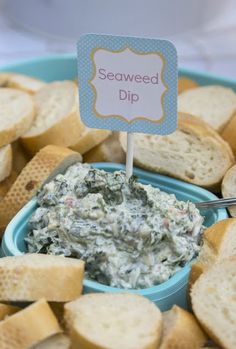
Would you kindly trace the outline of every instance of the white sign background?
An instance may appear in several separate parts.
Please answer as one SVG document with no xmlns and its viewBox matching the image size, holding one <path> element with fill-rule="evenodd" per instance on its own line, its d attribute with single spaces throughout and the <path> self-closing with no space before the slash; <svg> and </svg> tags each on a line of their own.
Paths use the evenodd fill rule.
<svg viewBox="0 0 236 349">
<path fill-rule="evenodd" d="M 162 78 L 162 71 L 164 68 L 164 62 L 162 58 L 159 54 L 155 53 L 140 54 L 132 51 L 128 48 L 120 52 L 111 52 L 102 48 L 94 51 L 93 59 L 96 69 L 95 77 L 90 82 L 96 90 L 96 99 L 94 112 L 104 117 L 113 116 L 119 116 L 130 122 L 139 118 L 144 118 L 149 120 L 158 122 L 164 115 L 162 100 L 163 95 L 167 89 Z M 114 79 L 110 80 L 106 77 L 109 72 L 115 74 L 120 73 L 118 79 L 120 79 L 121 74 L 138 75 L 142 77 L 146 76 L 151 77 L 149 78 L 158 76 L 158 80 L 154 78 L 151 81 L 159 83 L 147 83 L 148 79 L 146 78 L 146 83 L 139 78 L 137 79 L 142 82 L 128 81 L 118 81 Z M 111 73 L 109 78 L 112 78 Z M 99 73 L 100 70 L 103 74 Z M 105 79 L 104 71 L 106 75 Z"/>
</svg>

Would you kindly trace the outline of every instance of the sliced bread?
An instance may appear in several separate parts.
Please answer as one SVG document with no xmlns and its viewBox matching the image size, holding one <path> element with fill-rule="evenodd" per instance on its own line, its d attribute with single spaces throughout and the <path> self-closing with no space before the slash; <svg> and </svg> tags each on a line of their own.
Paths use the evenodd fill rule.
<svg viewBox="0 0 236 349">
<path fill-rule="evenodd" d="M 1 119 L 0 128 L 0 147 L 8 144 L 12 142 L 18 138 L 27 131 L 30 127 L 33 121 L 35 113 L 34 105 L 33 100 L 31 96 L 25 92 L 16 89 L 10 88 L 0 88 L 0 121 Z"/>
<path fill-rule="evenodd" d="M 159 349 L 198 349 L 202 347 L 207 341 L 207 336 L 200 327 L 195 317 L 190 313 L 179 307 L 175 305 L 168 311 L 163 313 L 163 330 L 161 342 Z"/>
<path fill-rule="evenodd" d="M 1 182 L 7 178 L 10 174 L 12 169 L 12 149 L 11 145 L 7 145 L 0 148 L 0 182 Z"/>
<path fill-rule="evenodd" d="M 105 140 L 111 134 L 111 130 L 96 129 L 92 129 L 86 128 L 79 138 L 78 136 L 78 141 L 73 145 L 69 147 L 74 150 L 79 152 L 82 155 L 90 150 Z"/>
<path fill-rule="evenodd" d="M 13 73 L 9 73 L 7 81 L 7 86 L 22 90 L 31 94 L 34 94 L 46 85 L 46 83 L 41 80 L 23 74 Z"/>
<path fill-rule="evenodd" d="M 164 174 L 210 189 L 218 191 L 220 188 L 220 184 L 223 177 L 227 170 L 231 167 L 234 162 L 232 151 L 227 143 L 207 124 L 198 118 L 187 114 L 180 113 L 178 121 L 178 130 L 171 134 L 166 136 L 137 134 L 134 135 L 134 160 L 135 164 L 146 169 Z M 123 148 L 126 152 L 126 133 L 120 133 L 120 141 Z"/>
<path fill-rule="evenodd" d="M 0 87 L 7 87 L 7 86 L 11 73 L 5 72 L 0 72 Z"/>
<path fill-rule="evenodd" d="M 179 94 L 187 90 L 197 87 L 198 85 L 195 81 L 189 78 L 183 76 L 178 79 L 178 94 Z"/>
<path fill-rule="evenodd" d="M 72 342 L 73 348 L 100 349 L 119 349 L 123 348 L 128 349 L 157 349 L 160 340 L 162 328 L 162 315 L 159 309 L 148 299 L 138 295 L 121 293 L 106 294 L 106 293 L 88 294 L 81 297 L 78 300 L 65 304 L 65 317 Z"/>
<path fill-rule="evenodd" d="M 236 165 L 234 165 L 227 171 L 223 179 L 221 188 L 222 194 L 224 198 L 231 197 L 236 197 Z M 236 217 L 236 206 L 232 206 L 228 208 L 228 209 L 232 217 Z"/>
<path fill-rule="evenodd" d="M 124 151 L 120 145 L 118 132 L 113 132 L 107 139 L 97 146 L 92 149 L 88 152 L 84 154 L 83 158 L 84 162 L 89 162 L 87 163 L 96 162 L 105 162 L 124 163 L 125 161 L 125 155 Z"/>
<path fill-rule="evenodd" d="M 212 267 L 202 274 L 198 280 L 194 284 L 191 291 L 191 298 L 193 310 L 201 325 L 212 339 L 219 345 L 226 349 L 236 349 L 236 298 L 235 294 L 236 268 L 236 257 L 231 257 L 213 265 Z"/>
<path fill-rule="evenodd" d="M 22 142 L 29 154 L 34 154 L 39 150 L 48 144 L 52 144 L 66 147 L 75 144 L 80 136 L 84 129 L 84 125 L 80 119 L 78 100 L 78 90 L 76 85 L 71 81 L 62 81 L 58 82 L 53 82 L 48 84 L 34 95 L 34 99 L 36 110 L 36 116 L 30 130 L 23 135 L 21 139 Z"/>
<path fill-rule="evenodd" d="M 224 126 L 229 122 L 236 110 L 236 94 L 232 89 L 221 86 L 213 85 L 211 86 L 204 86 L 198 87 L 185 91 L 179 95 L 178 100 L 178 111 L 180 112 L 189 113 L 200 117 L 206 122 L 210 124 L 213 128 L 219 132 L 223 130 Z"/>
<path fill-rule="evenodd" d="M 31 349 L 70 349 L 70 338 L 63 334 L 57 334 L 53 336 L 52 336 L 36 345 L 30 348 Z"/>
<path fill-rule="evenodd" d="M 228 257 L 236 255 L 236 219 L 230 218 L 218 222 L 210 227 L 204 232 L 203 239 L 203 245 L 200 252 L 196 262 L 192 264 L 189 280 L 189 288 L 190 290 L 195 281 L 199 278 L 202 273 L 208 269 L 215 263 Z"/>
<path fill-rule="evenodd" d="M 233 117 L 231 119 L 227 124 L 221 133 L 221 135 L 224 140 L 228 142 L 231 147 L 235 157 L 236 157 L 236 112 Z"/>
<path fill-rule="evenodd" d="M 13 170 L 7 178 L 1 182 L 0 183 L 0 201 L 3 200 L 3 199 L 7 193 L 8 192 L 15 181 L 17 177 L 17 173 Z"/>
<path fill-rule="evenodd" d="M 55 302 L 65 302 L 73 300 L 81 295 L 84 270 L 84 262 L 80 260 L 72 258 L 68 258 L 61 256 L 48 255 L 42 254 L 25 254 L 25 255 L 6 257 L 0 258 L 0 300 L 6 302 L 6 301 L 23 302 L 29 302 L 37 300 L 43 297 L 48 301 Z"/>
<path fill-rule="evenodd" d="M 42 299 L 29 306 L 13 315 L 8 317 L 4 320 L 0 322 L 0 345 L 1 349 L 29 349 L 34 345 L 53 335 L 61 332 L 61 329 L 54 315 L 46 301 Z"/>
<path fill-rule="evenodd" d="M 75 163 L 81 161 L 81 157 L 79 153 L 73 151 L 67 148 L 50 145 L 45 147 L 35 155 L 31 161 L 27 163 L 27 164 L 22 171 L 3 199 L 0 203 L 0 232 L 3 232 L 8 223 L 25 204 L 34 196 L 37 191 L 46 181 L 50 181 L 56 174 L 65 172 L 66 168 Z"/>
<path fill-rule="evenodd" d="M 16 313 L 17 312 L 21 310 L 21 308 L 16 306 L 5 304 L 0 304 L 0 321 L 5 320 L 5 318 Z"/>
</svg>

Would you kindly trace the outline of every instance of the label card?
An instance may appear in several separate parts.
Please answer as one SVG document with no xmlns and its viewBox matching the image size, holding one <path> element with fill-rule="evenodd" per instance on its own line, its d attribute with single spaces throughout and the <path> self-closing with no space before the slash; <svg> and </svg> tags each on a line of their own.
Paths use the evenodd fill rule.
<svg viewBox="0 0 236 349">
<path fill-rule="evenodd" d="M 177 54 L 174 45 L 166 40 L 93 34 L 86 34 L 81 37 L 78 43 L 78 66 L 80 105 L 81 118 L 88 127 L 105 129 L 154 134 L 169 134 L 175 131 L 177 126 Z"/>
</svg>

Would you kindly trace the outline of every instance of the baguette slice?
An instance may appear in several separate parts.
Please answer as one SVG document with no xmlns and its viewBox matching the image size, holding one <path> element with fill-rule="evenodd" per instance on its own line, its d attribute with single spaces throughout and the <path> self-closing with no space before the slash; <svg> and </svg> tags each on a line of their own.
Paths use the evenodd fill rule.
<svg viewBox="0 0 236 349">
<path fill-rule="evenodd" d="M 8 316 L 12 315 L 21 310 L 21 308 L 19 308 L 19 307 L 6 304 L 0 304 L 0 321 L 5 320 Z"/>
<path fill-rule="evenodd" d="M 204 232 L 203 239 L 203 245 L 199 254 L 198 258 L 196 262 L 192 264 L 189 280 L 189 290 L 203 272 L 210 268 L 213 264 L 222 260 L 228 257 L 236 255 L 236 219 L 230 218 L 218 222 L 210 227 Z"/>
<path fill-rule="evenodd" d="M 78 93 L 76 85 L 70 81 L 62 81 L 60 82 L 54 82 L 48 84 L 34 95 L 34 100 L 36 107 L 36 117 L 29 131 L 22 136 L 21 141 L 28 152 L 32 155 L 45 146 L 51 144 L 68 147 L 76 143 L 84 129 L 84 125 L 80 119 L 78 101 Z"/>
<path fill-rule="evenodd" d="M 70 338 L 63 334 L 57 334 L 53 336 L 39 343 L 34 346 L 30 348 L 32 349 L 70 349 Z"/>
<path fill-rule="evenodd" d="M 111 130 L 96 129 L 92 129 L 86 128 L 84 132 L 81 135 L 75 145 L 70 146 L 71 150 L 72 149 L 79 152 L 82 155 L 90 150 L 102 142 L 111 134 Z"/>
<path fill-rule="evenodd" d="M 224 198 L 231 197 L 236 197 L 236 165 L 234 165 L 227 171 L 223 179 L 221 188 L 222 194 L 222 195 Z M 228 209 L 232 217 L 236 217 L 236 206 L 232 206 L 228 208 Z"/>
<path fill-rule="evenodd" d="M 170 349 L 174 348 L 177 349 L 198 349 L 204 345 L 207 341 L 207 337 L 200 327 L 196 319 L 193 315 L 186 311 L 175 305 L 174 305 L 171 310 L 163 313 L 163 331 L 161 344 L 159 349 Z"/>
<path fill-rule="evenodd" d="M 7 82 L 7 86 L 22 90 L 31 94 L 33 94 L 37 92 L 47 84 L 41 80 L 22 74 L 13 73 L 9 73 Z"/>
<path fill-rule="evenodd" d="M 32 160 L 26 165 L 4 198 L 0 203 L 0 232 L 3 232 L 8 223 L 25 204 L 34 196 L 37 191 L 46 181 L 50 181 L 57 173 L 62 173 L 71 165 L 81 160 L 80 154 L 66 148 L 57 146 L 49 145 L 36 154 Z"/>
<path fill-rule="evenodd" d="M 187 114 L 180 113 L 179 116 L 178 130 L 171 134 L 166 136 L 153 135 L 135 134 L 134 139 L 134 161 L 137 165 L 146 169 L 164 174 L 207 188 L 214 190 L 219 190 L 221 181 L 225 173 L 234 162 L 232 151 L 227 143 L 207 124 L 198 118 Z M 122 147 L 126 152 L 126 135 L 121 132 L 120 139 Z"/>
<path fill-rule="evenodd" d="M 1 349 L 18 349 L 29 348 L 34 345 L 43 340 L 57 333 L 60 333 L 61 331 L 60 327 L 55 317 L 46 301 L 42 299 L 37 302 L 33 304 L 0 322 L 0 337 Z"/>
<path fill-rule="evenodd" d="M 8 144 L 12 142 L 18 138 L 27 131 L 30 127 L 33 121 L 35 113 L 33 101 L 31 96 L 25 92 L 16 89 L 10 88 L 1 88 L 0 91 L 0 147 Z"/>
<path fill-rule="evenodd" d="M 10 174 L 12 169 L 12 149 L 11 145 L 7 145 L 0 148 L 0 182 L 1 182 L 7 178 Z"/>
<path fill-rule="evenodd" d="M 17 177 L 17 175 L 15 171 L 13 170 L 7 178 L 1 182 L 0 183 L 0 201 L 3 200 L 5 196 L 10 189 L 13 184 L 15 181 Z"/>
<path fill-rule="evenodd" d="M 94 162 L 105 162 L 124 163 L 125 161 L 125 154 L 120 144 L 118 137 L 118 132 L 113 132 L 111 136 L 109 137 L 103 142 L 89 151 L 89 152 L 85 153 L 83 158 L 85 162 L 89 163 Z"/>
<path fill-rule="evenodd" d="M 178 94 L 179 94 L 187 90 L 197 87 L 198 85 L 195 81 L 189 78 L 183 76 L 178 79 Z"/>
<path fill-rule="evenodd" d="M 81 297 L 77 300 L 65 305 L 65 317 L 71 337 L 73 348 L 100 349 L 156 349 L 160 340 L 162 328 L 162 315 L 158 308 L 148 299 L 138 295 L 121 293 L 109 294 L 102 293 L 98 294 L 88 294 Z"/>
<path fill-rule="evenodd" d="M 10 78 L 11 73 L 5 72 L 1 72 L 0 75 L 0 87 L 7 87 L 8 83 L 8 82 Z"/>
<path fill-rule="evenodd" d="M 9 257 L 4 257 L 0 259 L 0 300 L 4 301 L 25 302 L 29 302 L 44 298 L 48 301 L 55 302 L 65 302 L 73 300 L 81 295 L 84 269 L 84 262 L 80 260 L 61 256 L 38 254 L 26 254 L 24 255 Z"/>
<path fill-rule="evenodd" d="M 227 124 L 221 133 L 221 135 L 224 140 L 228 142 L 231 147 L 235 157 L 236 157 L 236 112 L 233 117 L 231 119 Z"/>
<path fill-rule="evenodd" d="M 191 294 L 191 298 L 193 310 L 199 321 L 210 337 L 219 345 L 226 349 L 236 349 L 236 302 L 235 291 L 236 269 L 236 257 L 231 257 L 213 265 L 213 267 L 204 272 L 192 287 Z"/>
<path fill-rule="evenodd" d="M 206 122 L 210 124 L 213 128 L 219 132 L 223 130 L 224 126 L 229 122 L 236 110 L 236 95 L 232 89 L 221 86 L 213 85 L 211 86 L 204 86 L 198 87 L 185 91 L 179 95 L 178 100 L 178 111 L 180 112 L 189 113 L 200 117 Z"/>
</svg>

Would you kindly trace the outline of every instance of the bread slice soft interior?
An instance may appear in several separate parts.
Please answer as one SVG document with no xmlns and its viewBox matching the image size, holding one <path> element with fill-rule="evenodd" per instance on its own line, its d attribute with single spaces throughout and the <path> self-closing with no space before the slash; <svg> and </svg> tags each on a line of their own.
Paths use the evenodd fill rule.
<svg viewBox="0 0 236 349">
<path fill-rule="evenodd" d="M 22 90 L 31 94 L 33 94 L 35 93 L 45 86 L 47 84 L 43 81 L 38 79 L 27 75 L 15 73 L 11 72 L 13 73 L 9 73 L 8 79 L 7 82 L 7 86 Z"/>
<path fill-rule="evenodd" d="M 78 141 L 73 145 L 69 147 L 74 150 L 79 152 L 82 155 L 90 150 L 105 140 L 111 134 L 111 130 L 96 129 L 92 129 L 86 128 L 82 134 L 78 137 Z"/>
<path fill-rule="evenodd" d="M 46 301 L 43 298 L 35 303 L 16 313 L 8 317 L 4 320 L 0 322 L 0 345 L 1 349 L 30 349 L 34 345 L 40 342 L 53 335 L 61 332 L 61 329 L 54 315 Z"/>
<path fill-rule="evenodd" d="M 236 284 L 236 257 L 230 257 L 214 265 L 200 276 L 193 286 L 191 292 L 191 298 L 193 310 L 200 323 L 211 338 L 219 345 L 226 349 L 232 349 L 236 348 L 236 298 L 235 294 Z"/>
<path fill-rule="evenodd" d="M 224 127 L 230 120 L 234 114 L 236 110 L 236 96 L 235 92 L 231 89 L 223 86 L 213 85 L 208 86 L 204 86 L 198 87 L 185 91 L 178 96 L 178 111 L 180 112 L 189 113 L 200 117 L 206 122 L 210 124 L 214 129 L 218 131 L 222 131 Z"/>
<path fill-rule="evenodd" d="M 32 125 L 28 132 L 27 132 L 22 136 L 21 140 L 24 146 L 29 153 L 30 154 L 34 154 L 44 146 L 51 144 L 68 147 L 76 143 L 84 129 L 84 125 L 81 120 L 79 112 L 78 87 L 71 81 L 56 81 L 48 84 L 34 95 L 34 101 L 36 109 L 36 116 Z"/>
<path fill-rule="evenodd" d="M 0 184 L 1 186 L 1 182 L 7 178 L 10 174 L 12 169 L 12 149 L 11 145 L 7 145 L 0 148 Z"/>
<path fill-rule="evenodd" d="M 23 134 L 30 128 L 32 123 L 34 119 L 35 113 L 34 105 L 32 97 L 27 93 L 16 89 L 10 88 L 0 88 L 0 146 L 6 145 L 12 142 L 18 138 Z"/>
<path fill-rule="evenodd" d="M 0 258 L 0 300 L 4 302 L 8 301 L 21 302 L 31 302 L 44 297 L 47 301 L 56 302 L 65 302 L 73 300 L 81 295 L 84 270 L 84 262 L 80 260 L 72 258 L 68 258 L 61 256 L 48 255 L 44 254 L 25 254 L 25 255 L 6 257 Z"/>
<path fill-rule="evenodd" d="M 180 349 L 198 349 L 202 347 L 207 341 L 207 336 L 200 327 L 199 323 L 193 315 L 187 311 L 175 305 L 168 311 L 163 313 L 163 327 L 162 338 L 161 343 L 159 349 L 173 349 L 171 348 Z"/>
<path fill-rule="evenodd" d="M 74 348 L 84 348 L 95 349 L 100 348 L 119 349 L 123 348 L 128 349 L 157 349 L 160 340 L 162 328 L 162 315 L 159 309 L 148 299 L 138 295 L 122 293 L 100 293 L 96 294 L 88 294 L 81 297 L 75 301 L 65 304 L 65 317 L 72 342 Z"/>
<path fill-rule="evenodd" d="M 89 162 L 87 163 L 96 162 L 105 162 L 124 163 L 125 161 L 125 155 L 124 151 L 121 146 L 119 140 L 119 133 L 117 132 L 113 132 L 107 139 L 100 144 L 84 154 L 83 158 L 84 162 Z"/>
<path fill-rule="evenodd" d="M 57 334 L 53 336 L 52 336 L 30 348 L 31 349 L 69 349 L 71 348 L 70 343 L 71 345 L 69 337 L 63 334 Z"/>
<path fill-rule="evenodd" d="M 213 190 L 219 191 L 221 182 L 224 175 L 234 162 L 232 151 L 227 143 L 207 124 L 200 119 L 191 115 L 179 113 L 178 118 L 178 129 L 173 133 L 167 136 L 138 134 L 134 134 L 134 163 L 139 166 L 152 171 L 164 174 Z M 126 152 L 126 133 L 120 133 L 120 141 L 123 148 Z"/>
<path fill-rule="evenodd" d="M 204 232 L 203 239 L 203 244 L 196 262 L 192 264 L 191 269 L 189 280 L 189 287 L 190 289 L 203 272 L 210 268 L 213 264 L 231 256 L 236 256 L 236 218 L 230 218 L 228 219 L 222 220 L 216 223 L 210 227 Z"/>
<path fill-rule="evenodd" d="M 227 171 L 223 179 L 221 188 L 222 194 L 222 195 L 224 198 L 231 197 L 236 197 L 236 165 L 234 165 Z M 229 212 L 232 217 L 236 217 L 236 206 L 230 206 L 232 207 L 228 207 Z"/>
<path fill-rule="evenodd" d="M 10 221 L 25 204 L 35 195 L 37 191 L 46 181 L 50 181 L 53 177 L 59 173 L 62 173 L 71 165 L 82 160 L 80 154 L 64 147 L 49 145 L 40 150 L 27 164 L 23 169 L 3 199 L 0 203 L 0 232 L 4 232 L 4 230 Z"/>
</svg>

